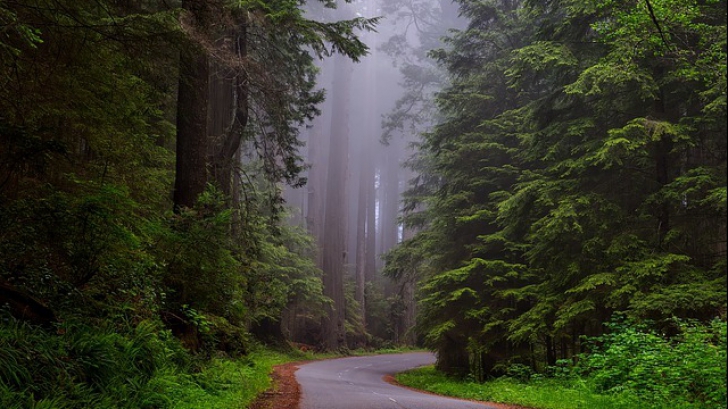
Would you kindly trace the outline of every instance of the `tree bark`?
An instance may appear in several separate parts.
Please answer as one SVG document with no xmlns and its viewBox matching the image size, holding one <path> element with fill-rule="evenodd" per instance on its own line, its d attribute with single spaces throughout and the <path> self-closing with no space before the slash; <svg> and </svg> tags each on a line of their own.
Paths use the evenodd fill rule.
<svg viewBox="0 0 728 409">
<path fill-rule="evenodd" d="M 384 254 L 395 246 L 398 241 L 398 231 L 399 191 L 399 172 L 400 168 L 399 161 L 402 141 L 396 139 L 391 141 L 390 145 L 386 147 L 384 156 L 385 160 L 382 166 L 381 185 L 383 195 L 380 210 L 381 226 L 381 233 L 380 254 Z"/>
<path fill-rule="evenodd" d="M 209 73 L 208 57 L 206 51 L 191 38 L 180 53 L 178 97 L 177 102 L 177 131 L 175 181 L 173 198 L 174 210 L 178 212 L 185 207 L 190 208 L 194 206 L 198 197 L 205 189 L 207 181 L 206 156 L 207 136 L 208 89 Z M 189 12 L 194 25 L 198 27 L 205 25 L 204 1 L 187 0 L 182 2 L 182 8 Z"/>
<path fill-rule="evenodd" d="M 243 11 L 237 16 L 237 24 L 231 34 L 232 40 L 232 47 L 231 51 L 240 65 L 223 71 L 229 73 L 230 78 L 220 79 L 232 88 L 231 106 L 221 107 L 226 111 L 232 111 L 232 118 L 221 139 L 215 145 L 212 161 L 215 180 L 224 195 L 232 200 L 234 174 L 236 165 L 235 158 L 240 149 L 244 131 L 249 119 L 248 106 L 248 96 L 247 75 L 242 67 L 247 56 L 247 17 Z M 232 207 L 237 207 L 239 203 L 233 200 Z"/>
<path fill-rule="evenodd" d="M 367 237 L 372 232 L 367 232 L 367 222 L 369 203 L 369 184 L 373 185 L 373 181 L 369 177 L 371 174 L 373 180 L 373 170 L 371 166 L 371 161 L 365 158 L 360 161 L 359 172 L 358 201 L 356 229 L 356 255 L 355 278 L 356 287 L 355 290 L 355 299 L 359 304 L 359 311 L 362 318 L 362 324 L 366 329 L 366 305 L 365 296 L 366 276 L 367 246 L 368 242 Z"/>
<path fill-rule="evenodd" d="M 331 129 L 331 140 L 328 167 L 326 202 L 326 216 L 324 222 L 323 276 L 324 294 L 333 300 L 333 305 L 328 305 L 322 329 L 324 345 L 331 350 L 337 350 L 346 343 L 345 324 L 345 303 L 343 279 L 344 269 L 347 257 L 346 253 L 347 197 L 348 150 L 349 138 L 348 120 L 349 115 L 351 64 L 345 57 L 338 56 L 334 74 L 333 91 L 334 89 Z"/>
<path fill-rule="evenodd" d="M 670 165 L 671 161 L 670 154 L 673 148 L 673 143 L 670 136 L 662 136 L 656 144 L 654 156 L 656 179 L 658 184 L 661 188 L 669 184 L 672 180 L 670 174 Z M 658 223 L 658 244 L 659 248 L 663 249 L 665 239 L 671 228 L 671 213 L 669 204 L 664 202 L 659 204 L 656 210 L 656 215 Z M 667 110 L 665 106 L 665 94 L 664 90 L 659 90 L 660 97 L 654 101 L 653 108 L 653 115 L 659 120 L 669 120 Z M 662 70 L 657 70 L 656 78 L 662 75 Z M 669 122 L 678 123 L 672 120 Z"/>
</svg>

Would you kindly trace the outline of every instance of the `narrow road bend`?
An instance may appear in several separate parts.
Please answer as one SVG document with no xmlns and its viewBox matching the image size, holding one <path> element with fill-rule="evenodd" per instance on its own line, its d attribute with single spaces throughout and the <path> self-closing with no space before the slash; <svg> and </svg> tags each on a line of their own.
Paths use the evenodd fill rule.
<svg viewBox="0 0 728 409">
<path fill-rule="evenodd" d="M 318 361 L 302 365 L 295 375 L 301 387 L 302 393 L 299 409 L 496 409 L 495 407 L 475 402 L 447 398 L 419 392 L 389 384 L 383 379 L 386 375 L 390 375 L 413 368 L 434 363 L 435 359 L 433 354 L 425 352 L 346 358 Z"/>
</svg>

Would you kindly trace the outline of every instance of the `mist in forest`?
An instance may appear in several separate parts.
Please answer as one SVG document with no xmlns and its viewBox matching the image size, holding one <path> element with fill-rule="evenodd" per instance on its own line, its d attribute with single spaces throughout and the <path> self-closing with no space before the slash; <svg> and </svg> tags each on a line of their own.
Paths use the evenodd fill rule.
<svg viewBox="0 0 728 409">
<path fill-rule="evenodd" d="M 273 363 L 365 349 L 380 350 L 416 345 L 435 352 L 437 371 L 468 382 L 457 390 L 475 392 L 481 382 L 548 380 L 549 397 L 577 392 L 618 406 L 726 408 L 726 295 L 728 124 L 726 102 L 727 1 L 634 1 L 419 0 L 215 1 L 24 0 L 0 2 L 0 387 L 0 407 L 59 406 L 78 409 L 119 401 L 124 408 L 244 406 L 257 395 L 291 398 L 296 394 L 264 393 Z"/>
<path fill-rule="evenodd" d="M 306 185 L 300 188 L 286 187 L 284 198 L 291 212 L 291 223 L 305 228 L 316 240 L 318 266 L 323 270 L 324 292 L 334 300 L 335 307 L 329 314 L 334 322 L 324 341 L 331 349 L 346 343 L 353 347 L 369 344 L 368 336 L 397 343 L 415 343 L 408 331 L 415 322 L 414 283 L 404 280 L 392 280 L 382 277 L 383 255 L 411 233 L 398 221 L 403 212 L 402 195 L 414 173 L 404 165 L 413 154 L 418 134 L 433 124 L 431 98 L 440 86 L 435 63 L 426 55 L 430 48 L 442 47 L 439 38 L 457 24 L 456 5 L 432 0 L 409 3 L 393 0 L 365 0 L 340 4 L 337 9 L 308 10 L 312 18 L 325 21 L 359 18 L 381 18 L 374 32 L 358 33 L 370 52 L 358 62 L 336 55 L 316 62 L 320 70 L 317 81 L 318 87 L 325 90 L 326 99 L 320 107 L 321 115 L 301 129 L 301 138 L 305 144 L 301 151 L 307 166 Z M 307 341 L 304 328 L 297 328 L 294 314 L 289 321 L 292 338 Z M 359 326 L 358 336 L 342 336 L 347 319 Z M 346 293 L 352 293 L 356 304 L 346 303 Z"/>
</svg>

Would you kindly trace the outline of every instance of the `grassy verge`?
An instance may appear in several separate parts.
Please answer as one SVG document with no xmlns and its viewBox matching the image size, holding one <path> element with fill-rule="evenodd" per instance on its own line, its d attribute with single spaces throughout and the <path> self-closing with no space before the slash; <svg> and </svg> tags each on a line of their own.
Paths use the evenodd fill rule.
<svg viewBox="0 0 728 409">
<path fill-rule="evenodd" d="M 260 349 L 241 359 L 236 360 L 224 359 L 214 359 L 207 363 L 200 373 L 190 376 L 187 381 L 177 384 L 172 391 L 172 397 L 175 409 L 219 409 L 242 408 L 248 407 L 258 394 L 271 387 L 270 373 L 275 365 L 304 360 L 316 360 L 349 356 L 359 356 L 388 353 L 398 353 L 420 351 L 413 349 L 390 349 L 374 351 L 357 350 L 351 351 L 346 355 L 333 353 L 289 352 L 280 352 L 264 349 Z"/>
<path fill-rule="evenodd" d="M 271 387 L 271 380 L 270 376 L 273 366 L 302 359 L 301 356 L 266 350 L 260 350 L 252 353 L 244 358 L 235 360 L 227 359 L 214 359 L 207 363 L 200 373 L 190 376 L 187 382 L 179 383 L 171 392 L 175 409 L 219 409 L 246 408 L 255 398 L 258 394 Z"/>
<path fill-rule="evenodd" d="M 240 409 L 248 407 L 258 394 L 271 386 L 270 374 L 274 365 L 293 361 L 318 358 L 316 356 L 295 351 L 281 352 L 260 348 L 241 358 L 217 358 L 208 360 L 190 355 L 168 331 L 160 330 L 159 323 L 148 321 L 120 332 L 117 327 L 92 326 L 79 322 L 66 322 L 61 333 L 55 333 L 9 319 L 3 320 L 0 314 L 0 409 L 214 409 Z"/>
<path fill-rule="evenodd" d="M 588 381 L 580 378 L 558 379 L 543 379 L 524 382 L 509 378 L 502 378 L 484 383 L 480 383 L 448 377 L 436 371 L 433 366 L 429 366 L 399 374 L 395 377 L 401 384 L 443 395 L 476 400 L 512 404 L 538 409 L 642 409 L 646 408 L 657 409 L 703 409 L 699 404 L 675 402 L 665 403 L 645 401 L 627 393 L 601 394 L 594 392 Z"/>
<path fill-rule="evenodd" d="M 15 320 L 3 314 L 0 308 L 0 409 L 242 409 L 248 407 L 257 395 L 270 387 L 272 367 L 287 362 L 338 357 L 342 354 L 312 354 L 293 350 L 282 352 L 260 348 L 241 358 L 216 358 L 208 360 L 191 355 L 158 321 L 142 321 L 134 326 L 114 325 L 110 322 L 97 321 L 92 324 L 79 320 L 68 320 L 56 331 L 50 331 Z"/>
</svg>

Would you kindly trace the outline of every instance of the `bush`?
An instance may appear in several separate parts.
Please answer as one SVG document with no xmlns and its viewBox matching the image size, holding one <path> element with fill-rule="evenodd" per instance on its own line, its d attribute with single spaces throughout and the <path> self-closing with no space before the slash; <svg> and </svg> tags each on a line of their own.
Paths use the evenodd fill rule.
<svg viewBox="0 0 728 409">
<path fill-rule="evenodd" d="M 610 324 L 612 330 L 609 334 L 591 339 L 595 346 L 592 352 L 584 356 L 579 365 L 579 370 L 593 379 L 598 390 L 605 392 L 631 391 L 646 401 L 684 401 L 701 403 L 706 408 L 726 408 L 726 322 L 717 320 L 705 325 L 694 322 L 675 320 L 680 329 L 679 335 L 669 339 L 642 326 L 631 323 L 615 322 Z"/>
<path fill-rule="evenodd" d="M 176 341 L 156 323 L 145 321 L 123 333 L 117 332 L 115 328 L 92 327 L 84 323 L 71 322 L 59 327 L 59 334 L 54 334 L 3 315 L 3 321 L 0 328 L 0 407 L 11 409 L 30 408 L 162 408 L 171 407 L 171 402 L 167 396 L 168 386 L 177 383 L 178 364 L 185 361 L 185 354 Z"/>
</svg>

